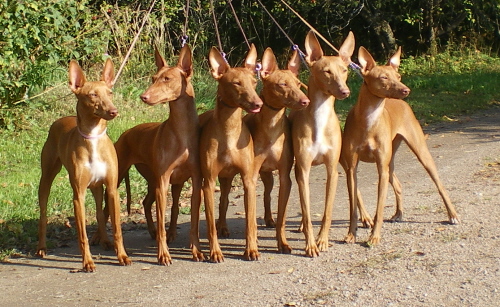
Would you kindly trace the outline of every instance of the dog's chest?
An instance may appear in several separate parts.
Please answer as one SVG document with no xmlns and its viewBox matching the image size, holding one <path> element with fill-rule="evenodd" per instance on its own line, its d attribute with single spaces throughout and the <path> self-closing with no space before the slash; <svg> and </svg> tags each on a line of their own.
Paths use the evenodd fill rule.
<svg viewBox="0 0 500 307">
<path fill-rule="evenodd" d="M 100 155 L 98 149 L 98 139 L 89 140 L 90 146 L 90 153 L 88 161 L 84 164 L 89 172 L 90 176 L 89 186 L 100 182 L 106 177 L 108 166 L 106 162 Z"/>
<path fill-rule="evenodd" d="M 326 103 L 324 103 L 316 109 L 314 117 L 315 121 L 314 129 L 313 131 L 312 142 L 308 149 L 311 155 L 315 157 L 321 156 L 325 154 L 332 149 L 332 135 L 333 127 L 335 119 L 331 116 L 335 116 L 332 112 L 331 107 Z"/>
<path fill-rule="evenodd" d="M 378 105 L 380 106 L 369 107 L 367 111 L 367 113 L 365 117 L 366 127 L 367 131 L 369 131 L 379 122 L 384 109 L 383 105 Z"/>
</svg>

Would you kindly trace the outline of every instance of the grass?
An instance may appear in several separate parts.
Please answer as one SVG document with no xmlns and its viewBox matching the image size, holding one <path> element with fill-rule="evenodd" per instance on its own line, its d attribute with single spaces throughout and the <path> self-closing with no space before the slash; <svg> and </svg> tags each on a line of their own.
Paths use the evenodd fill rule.
<svg viewBox="0 0 500 307">
<path fill-rule="evenodd" d="M 0 130 L 0 210 L 0 260 L 14 254 L 34 252 L 36 247 L 38 210 L 37 197 L 38 182 L 40 177 L 39 156 L 50 125 L 54 120 L 62 116 L 74 114 L 75 98 L 66 85 L 65 80 L 54 80 L 54 84 L 65 83 L 46 94 L 29 102 L 29 106 L 13 110 L 0 110 L 4 115 L 9 112 L 15 120 L 8 128 Z M 463 53 L 459 56 L 449 53 L 440 55 L 435 58 L 417 58 L 403 59 L 401 67 L 403 82 L 411 88 L 412 92 L 407 100 L 414 110 L 417 117 L 423 125 L 438 121 L 444 121 L 496 105 L 500 103 L 500 95 L 497 87 L 500 83 L 500 59 L 474 53 Z M 165 120 L 168 116 L 168 106 L 149 107 L 139 101 L 138 97 L 149 84 L 150 77 L 135 77 L 125 72 L 115 87 L 115 104 L 119 108 L 120 116 L 108 124 L 109 136 L 115 141 L 124 130 L 140 123 Z M 72 194 L 65 169 L 55 179 L 50 196 L 48 215 L 51 219 L 49 244 L 56 244 L 75 234 L 64 227 L 64 221 L 73 215 Z M 197 95 L 196 99 L 199 112 L 213 108 L 216 87 L 215 82 L 209 75 L 206 61 L 196 66 L 193 81 Z M 348 83 L 353 93 L 350 98 L 336 102 L 336 109 L 342 122 L 351 106 L 355 103 L 361 79 L 353 72 Z M 137 207 L 146 190 L 145 183 L 134 170 L 131 174 L 133 202 Z M 90 195 L 87 195 L 87 214 L 89 222 L 93 222 L 95 210 Z M 96 71 L 88 73 L 90 80 L 101 72 Z M 302 73 L 303 79 L 307 79 L 307 71 Z M 124 198 L 124 192 L 122 187 L 121 194 Z"/>
</svg>

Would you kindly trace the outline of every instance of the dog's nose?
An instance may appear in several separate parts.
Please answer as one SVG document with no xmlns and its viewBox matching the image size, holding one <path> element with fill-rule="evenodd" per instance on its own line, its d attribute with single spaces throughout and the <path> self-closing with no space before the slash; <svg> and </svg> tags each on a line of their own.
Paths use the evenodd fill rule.
<svg viewBox="0 0 500 307">
<path fill-rule="evenodd" d="M 406 96 L 408 96 L 410 93 L 411 92 L 409 88 L 406 88 L 402 89 L 402 94 Z"/>
<path fill-rule="evenodd" d="M 140 95 L 140 99 L 144 102 L 147 102 L 149 99 L 149 95 L 143 94 L 144 95 Z"/>
<path fill-rule="evenodd" d="M 347 98 L 350 94 L 350 90 L 348 89 L 345 89 L 341 90 L 341 95 L 345 98 Z"/>
<path fill-rule="evenodd" d="M 108 112 L 109 115 L 113 118 L 115 118 L 118 114 L 118 110 L 115 108 L 111 109 Z"/>
<path fill-rule="evenodd" d="M 304 106 L 305 107 L 309 105 L 310 101 L 306 96 L 304 99 L 303 97 L 300 101 L 301 106 Z"/>
<path fill-rule="evenodd" d="M 259 109 L 262 108 L 263 104 L 263 101 L 259 98 L 255 100 L 253 104 L 255 109 Z"/>
</svg>

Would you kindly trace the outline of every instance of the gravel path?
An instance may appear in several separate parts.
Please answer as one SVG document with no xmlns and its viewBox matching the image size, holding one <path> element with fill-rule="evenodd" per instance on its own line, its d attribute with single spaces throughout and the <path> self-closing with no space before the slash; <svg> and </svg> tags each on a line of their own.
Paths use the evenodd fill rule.
<svg viewBox="0 0 500 307">
<path fill-rule="evenodd" d="M 125 245 L 135 264 L 129 267 L 119 267 L 113 253 L 96 246 L 91 249 L 96 259 L 97 273 L 71 273 L 82 266 L 75 240 L 70 247 L 51 250 L 47 259 L 17 258 L 0 265 L 0 306 L 98 305 L 114 305 L 227 306 L 303 306 L 320 305 L 381 306 L 487 306 L 500 304 L 500 233 L 495 221 L 500 215 L 500 108 L 496 108 L 455 121 L 426 127 L 424 132 L 429 133 L 428 145 L 437 165 L 442 180 L 458 210 L 462 223 L 455 226 L 447 224 L 446 212 L 435 187 L 423 168 L 405 145 L 401 147 L 396 157 L 396 172 L 403 185 L 405 214 L 403 223 L 383 223 L 381 246 L 367 248 L 361 243 L 369 237 L 369 229 L 359 229 L 357 244 L 343 244 L 342 240 L 347 232 L 348 206 L 345 177 L 341 174 L 335 204 L 329 251 L 314 259 L 303 257 L 304 239 L 302 234 L 296 233 L 300 220 L 297 186 L 293 187 L 288 209 L 287 234 L 294 251 L 291 255 L 277 254 L 273 231 L 263 227 L 261 197 L 258 204 L 260 261 L 252 262 L 242 260 L 244 245 L 244 215 L 242 189 L 232 192 L 233 202 L 228 215 L 232 238 L 220 240 L 226 260 L 220 264 L 191 262 L 188 242 L 189 216 L 180 216 L 177 240 L 169 248 L 175 262 L 169 267 L 156 266 L 156 245 L 144 228 L 125 226 Z M 315 230 L 317 234 L 323 209 L 325 176 L 323 166 L 313 168 L 311 184 L 312 208 Z M 370 213 L 375 210 L 377 176 L 375 165 L 361 164 L 359 176 L 361 190 Z M 390 190 L 385 213 L 386 220 L 393 215 L 395 198 Z M 208 251 L 204 218 L 202 214 L 201 234 L 204 251 Z"/>
</svg>

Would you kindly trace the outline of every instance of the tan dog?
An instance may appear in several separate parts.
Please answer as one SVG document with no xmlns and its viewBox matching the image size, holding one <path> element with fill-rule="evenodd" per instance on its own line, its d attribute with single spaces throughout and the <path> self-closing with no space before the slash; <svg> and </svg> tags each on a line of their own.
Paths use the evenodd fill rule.
<svg viewBox="0 0 500 307">
<path fill-rule="evenodd" d="M 308 96 L 311 102 L 307 108 L 299 111 L 293 111 L 290 117 L 292 121 L 292 137 L 295 160 L 295 173 L 299 191 L 302 215 L 302 230 L 305 234 L 306 244 L 305 252 L 308 257 L 317 257 L 320 251 L 326 251 L 328 247 L 328 238 L 332 215 L 333 206 L 338 179 L 337 167 L 341 148 L 341 131 L 339 121 L 334 110 L 335 99 L 345 99 L 350 95 L 350 91 L 346 84 L 348 73 L 348 67 L 355 43 L 353 33 L 349 34 L 339 50 L 339 56 L 324 56 L 323 51 L 314 33 L 310 30 L 305 41 L 305 46 L 307 55 L 306 60 L 311 70 L 308 87 Z M 325 164 L 327 175 L 325 209 L 320 232 L 316 243 L 314 239 L 310 210 L 309 176 L 312 165 Z"/>
<path fill-rule="evenodd" d="M 242 108 L 251 113 L 259 112 L 263 103 L 255 91 L 257 81 L 254 74 L 256 63 L 257 53 L 253 43 L 245 60 L 244 67 L 231 67 L 224 59 L 216 48 L 212 48 L 209 54 L 209 60 L 212 71 L 212 75 L 218 82 L 217 96 L 215 109 L 207 112 L 200 116 L 200 120 L 203 124 L 200 140 L 200 150 L 201 168 L 204 180 L 203 189 L 208 235 L 210 246 L 210 261 L 215 262 L 222 262 L 224 258 L 218 241 L 214 213 L 215 186 L 217 177 L 222 181 L 231 179 L 240 172 L 244 187 L 244 198 L 246 218 L 246 246 L 244 256 L 247 260 L 257 260 L 259 256 L 257 245 L 256 203 L 256 182 L 259 170 L 254 168 L 253 143 L 250 132 L 242 120 Z"/>
<path fill-rule="evenodd" d="M 291 253 L 291 248 L 287 242 L 285 235 L 285 214 L 291 188 L 290 172 L 294 163 L 290 123 L 285 113 L 286 108 L 299 109 L 306 107 L 309 103 L 309 98 L 300 90 L 301 82 L 297 78 L 300 67 L 300 58 L 296 50 L 289 61 L 287 70 L 279 70 L 275 56 L 271 49 L 267 48 L 263 54 L 261 75 L 263 86 L 260 96 L 264 104 L 260 112 L 247 114 L 244 119 L 251 132 L 254 145 L 254 166 L 259 172 L 265 188 L 264 194 L 265 222 L 267 227 L 276 227 L 276 233 L 279 251 L 285 253 Z M 221 193 L 220 212 L 217 229 L 220 236 L 229 236 L 226 220 L 226 212 L 229 201 L 228 196 L 231 186 L 232 178 L 221 178 Z M 275 225 L 271 210 L 271 194 L 273 187 L 273 170 L 278 170 L 279 174 L 278 217 Z"/>
<path fill-rule="evenodd" d="M 401 77 L 398 71 L 400 62 L 401 48 L 393 55 L 386 66 L 378 66 L 370 54 L 365 48 L 361 47 L 358 56 L 361 65 L 364 81 L 361 87 L 357 102 L 350 111 L 346 120 L 343 138 L 342 157 L 343 162 L 347 167 L 347 178 L 350 202 L 350 225 L 348 234 L 345 240 L 350 243 L 355 242 L 357 222 L 356 198 L 352 196 L 357 189 L 357 165 L 360 160 L 365 162 L 376 163 L 379 173 L 377 208 L 374 225 L 368 244 L 373 245 L 378 244 L 381 238 L 380 234 L 383 221 L 383 211 L 389 182 L 393 185 L 397 201 L 396 213 L 391 219 L 399 222 L 402 218 L 401 185 L 394 172 L 394 156 L 401 142 L 405 141 L 429 174 L 436 185 L 447 209 L 450 223 L 455 224 L 459 222 L 457 214 L 439 178 L 436 167 L 427 147 L 424 134 L 419 123 L 409 105 L 401 99 L 409 95 L 410 89 L 400 81 Z"/>
<path fill-rule="evenodd" d="M 77 98 L 77 116 L 63 117 L 54 122 L 50 128 L 48 137 L 43 147 L 41 157 L 41 176 L 38 193 L 40 210 L 39 231 L 39 240 L 36 254 L 41 257 L 45 257 L 47 252 L 46 241 L 47 211 L 47 204 L 52 182 L 63 166 L 67 169 L 73 192 L 73 199 L 75 219 L 79 245 L 82 255 L 83 271 L 90 272 L 95 271 L 95 266 L 90 250 L 86 230 L 85 199 L 86 189 L 90 188 L 96 202 L 99 237 L 103 246 L 108 248 L 112 246 L 107 236 L 102 206 L 104 189 L 102 185 L 106 186 L 107 203 L 109 204 L 113 229 L 114 244 L 119 263 L 123 265 L 130 265 L 131 261 L 128 257 L 124 248 L 120 220 L 119 196 L 117 190 L 118 175 L 117 170 L 117 158 L 112 142 L 106 133 L 107 120 L 111 120 L 117 116 L 118 112 L 112 101 L 112 90 L 114 74 L 113 62 L 108 58 L 103 71 L 101 81 L 91 82 L 86 80 L 84 73 L 76 61 L 71 61 L 69 65 L 69 86 Z"/>
<path fill-rule="evenodd" d="M 191 215 L 191 227 L 190 238 L 193 260 L 200 261 L 204 259 L 199 242 L 199 220 L 201 196 L 201 184 L 202 180 L 199 161 L 199 125 L 194 98 L 194 91 L 190 81 L 193 73 L 191 49 L 186 44 L 181 50 L 177 65 L 170 68 L 163 57 L 156 50 L 155 61 L 158 69 L 153 78 L 153 83 L 141 96 L 142 101 L 150 105 L 169 102 L 170 112 L 169 118 L 162 123 L 147 123 L 136 126 L 124 132 L 115 144 L 118 157 L 120 180 L 125 177 L 131 165 L 135 165 L 148 182 L 149 186 L 149 193 L 144 204 L 149 226 L 154 228 L 151 213 L 152 195 L 155 195 L 157 220 L 156 237 L 158 248 L 158 263 L 162 265 L 171 265 L 171 257 L 168 251 L 167 242 L 167 235 L 164 225 L 168 189 L 171 183 L 178 189 L 179 193 L 183 183 L 191 177 L 192 180 Z M 175 236 L 175 227 L 171 226 L 168 235 Z"/>
</svg>

